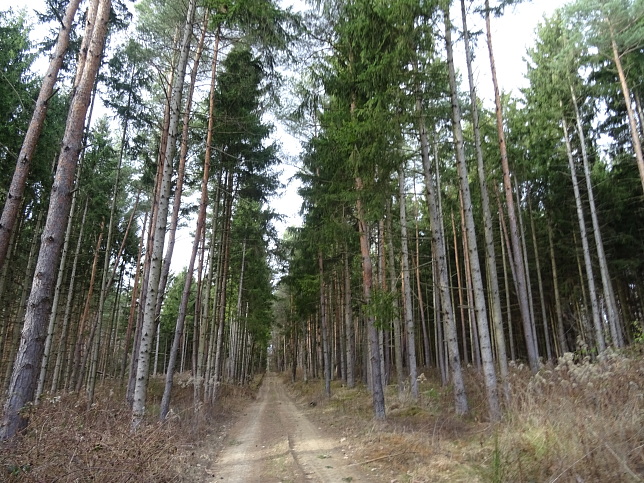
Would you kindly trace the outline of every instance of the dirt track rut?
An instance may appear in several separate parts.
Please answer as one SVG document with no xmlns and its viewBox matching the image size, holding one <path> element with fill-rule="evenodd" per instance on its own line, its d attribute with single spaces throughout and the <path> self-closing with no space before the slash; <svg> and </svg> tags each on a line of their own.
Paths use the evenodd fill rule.
<svg viewBox="0 0 644 483">
<path fill-rule="evenodd" d="M 225 446 L 208 472 L 211 476 L 211 482 L 237 482 L 241 483 L 268 482 L 367 482 L 374 481 L 371 476 L 363 473 L 359 465 L 354 464 L 344 452 L 339 439 L 327 436 L 307 418 L 303 411 L 289 397 L 281 380 L 276 375 L 266 374 L 257 398 L 230 431 Z"/>
</svg>

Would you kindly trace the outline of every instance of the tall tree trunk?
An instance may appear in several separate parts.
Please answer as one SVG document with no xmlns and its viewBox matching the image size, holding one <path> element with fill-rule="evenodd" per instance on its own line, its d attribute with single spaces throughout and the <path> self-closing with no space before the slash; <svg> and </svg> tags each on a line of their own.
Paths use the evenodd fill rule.
<svg viewBox="0 0 644 483">
<path fill-rule="evenodd" d="M 387 266 L 389 282 L 389 291 L 391 296 L 395 301 L 393 325 L 394 337 L 394 357 L 396 373 L 396 380 L 398 388 L 399 396 L 403 396 L 405 385 L 403 354 L 402 332 L 399 306 L 398 302 L 397 285 L 397 277 L 396 272 L 392 222 L 391 203 L 387 201 L 387 209 L 385 233 L 387 257 Z M 399 178 L 401 175 L 399 168 Z M 415 350 L 412 345 L 411 350 Z"/>
<path fill-rule="evenodd" d="M 449 16 L 449 11 L 447 7 L 444 12 L 445 20 L 445 42 L 446 46 L 452 109 L 452 123 L 456 153 L 456 160 L 464 211 L 464 218 L 469 256 L 470 272 L 472 279 L 474 304 L 486 391 L 490 420 L 495 421 L 501 420 L 501 412 L 498 397 L 496 371 L 489 332 L 486 302 L 482 275 L 478 255 L 478 251 L 469 185 L 469 180 L 464 151 L 460 108 L 458 102 L 458 92 L 455 74 L 451 35 L 451 22 Z"/>
<path fill-rule="evenodd" d="M 453 309 L 445 243 L 445 237 L 439 210 L 438 196 L 435 189 L 429 153 L 429 144 L 420 99 L 418 99 L 416 105 L 418 116 L 418 125 L 427 196 L 427 201 L 430 217 L 432 236 L 435 251 L 434 266 L 437 282 L 438 292 L 440 296 L 440 312 L 443 323 L 445 340 L 448 352 L 449 363 L 454 391 L 456 413 L 461 415 L 468 412 L 468 404 L 462 374 L 461 364 L 458 347 L 456 324 Z M 442 344 L 442 338 L 437 338 L 437 344 Z M 442 353 L 442 349 L 436 353 Z"/>
<path fill-rule="evenodd" d="M 74 18 L 81 0 L 71 0 L 67 5 L 58 36 L 56 44 L 50 58 L 50 62 L 42 83 L 31 120 L 24 138 L 10 186 L 6 198 L 5 204 L 0 221 L 0 268 L 3 267 L 9 249 L 11 236 L 21 206 L 33 155 L 34 155 L 44 124 L 50 100 L 54 95 L 54 89 L 68 46 Z"/>
<path fill-rule="evenodd" d="M 143 254 L 143 248 L 149 212 L 146 212 L 144 218 L 141 230 L 141 235 L 139 245 L 136 265 L 135 276 L 132 287 L 132 293 L 130 303 L 130 309 L 128 317 L 128 322 L 124 342 L 123 352 L 121 361 L 120 378 L 124 378 L 126 369 L 130 343 L 136 317 L 136 311 L 137 299 L 140 287 L 140 278 L 142 271 L 141 263 Z"/>
<path fill-rule="evenodd" d="M 13 326 L 12 333 L 7 332 L 7 338 L 10 343 L 9 348 L 9 355 L 4 379 L 3 390 L 6 393 L 11 380 L 10 378 L 13 367 L 11 363 L 14 359 L 20 337 L 20 326 L 26 310 L 26 301 L 29 294 L 29 281 L 33 279 L 34 273 L 34 267 L 39 239 L 41 235 L 42 220 L 43 216 L 42 210 L 38 215 L 34 233 L 32 237 L 29 254 L 24 274 L 20 299 L 18 303 L 18 310 L 16 315 L 11 322 Z"/>
<path fill-rule="evenodd" d="M 44 389 L 44 387 L 51 348 L 54 336 L 55 325 L 58 313 L 58 305 L 60 297 L 61 288 L 63 283 L 67 257 L 73 224 L 73 220 L 75 215 L 78 191 L 75 190 L 72 196 L 72 201 L 63 244 L 63 248 L 57 276 L 53 301 L 48 324 L 47 335 L 43 352 L 39 377 L 38 384 L 34 398 L 37 404 Z M 76 183 L 78 183 L 81 169 L 79 165 L 76 175 Z M 81 232 L 83 228 L 81 225 Z"/>
<path fill-rule="evenodd" d="M 515 276 L 515 284 L 517 288 L 517 294 L 523 326 L 529 365 L 532 371 L 536 372 L 539 368 L 539 356 L 536 342 L 532 336 L 534 323 L 529 308 L 527 278 L 525 273 L 516 209 L 512 192 L 512 184 L 507 152 L 503 121 L 502 107 L 496 71 L 492 41 L 489 0 L 485 0 L 485 13 L 487 41 L 491 72 L 494 89 L 496 112 L 496 120 L 503 177 L 503 182 L 508 216 L 511 245 L 508 249 Z"/>
<path fill-rule="evenodd" d="M 629 87 L 627 83 L 625 73 L 621 61 L 621 57 L 619 53 L 617 43 L 615 37 L 614 27 L 610 20 L 606 19 L 609 29 L 613 58 L 617 71 L 619 80 L 627 111 L 630 132 L 643 190 L 644 190 L 644 156 L 635 118 L 632 106 L 632 101 Z"/>
<path fill-rule="evenodd" d="M 585 218 L 577 179 L 575 166 L 566 121 L 562 117 L 562 124 L 566 146 L 573 187 L 581 240 L 587 280 L 590 301 L 591 305 L 595 342 L 599 352 L 603 352 L 606 348 L 605 342 L 602 329 L 596 293 L 595 282 L 587 235 Z"/>
<path fill-rule="evenodd" d="M 210 157 L 210 145 L 212 138 L 212 113 L 217 56 L 217 49 L 213 58 L 210 97 L 210 111 L 204 167 L 201 190 L 201 198 L 196 230 L 193 240 L 192 249 L 181 298 L 174 336 L 167 367 L 164 391 L 161 402 L 159 420 L 164 421 L 169 409 L 176 360 L 180 342 L 184 334 L 184 327 L 187 308 L 192 284 L 193 272 L 199 245 L 205 225 L 206 212 L 208 200 L 208 188 Z M 170 231 L 170 239 L 168 245 L 165 263 L 168 267 L 171 261 L 177 225 L 185 168 L 185 164 L 188 152 L 189 123 L 194 91 L 196 84 L 197 74 L 203 49 L 209 16 L 209 10 L 205 11 L 202 32 L 196 51 L 192 69 L 188 94 L 184 113 L 180 160 Z M 161 309 L 158 303 L 157 312 Z"/>
<path fill-rule="evenodd" d="M 319 298 L 319 316 L 322 341 L 325 396 L 331 398 L 331 360 L 329 336 L 329 327 L 327 303 L 325 290 L 324 267 L 322 252 L 318 252 L 318 265 L 320 281 Z"/>
<path fill-rule="evenodd" d="M 69 324 L 71 317 L 72 306 L 75 290 L 74 291 L 78 262 L 82 245 L 85 223 L 88 210 L 89 200 L 88 196 L 86 199 L 80 226 L 75 252 L 68 284 L 68 290 L 67 297 L 58 346 L 58 351 L 51 383 L 51 393 L 56 392 L 58 389 L 61 372 L 67 350 L 67 341 L 69 329 Z"/>
<path fill-rule="evenodd" d="M 385 404 L 380 359 L 380 346 L 378 338 L 378 333 L 373 316 L 369 314 L 367 317 L 367 332 L 369 352 L 369 366 L 371 370 L 371 384 L 372 400 L 375 418 L 379 420 L 385 419 Z M 355 182 L 355 186 L 358 193 L 358 198 L 356 205 L 362 265 L 363 291 L 364 302 L 367 306 L 371 300 L 373 282 L 373 272 L 369 241 L 368 228 L 365 218 L 364 210 L 360 196 L 363 191 L 363 182 L 360 177 L 356 177 Z"/>
<path fill-rule="evenodd" d="M 458 307 L 460 312 L 461 330 L 462 355 L 464 364 L 468 365 L 467 335 L 465 323 L 465 309 L 467 306 L 463 298 L 463 288 L 461 272 L 461 266 L 459 258 L 459 251 L 457 238 L 456 225 L 453 212 L 451 214 L 453 242 L 454 260 L 456 271 L 456 278 L 457 284 L 456 291 L 458 299 Z M 476 360 L 478 365 L 479 361 L 477 357 L 472 356 L 472 360 Z M 472 351 L 475 343 L 472 340 Z"/>
<path fill-rule="evenodd" d="M 461 0 L 461 11 L 463 26 L 463 32 L 471 107 L 478 175 L 481 194 L 481 202 L 484 229 L 486 270 L 490 295 L 490 309 L 496 349 L 497 361 L 505 398 L 509 400 L 509 372 L 502 312 L 502 308 L 497 269 L 496 251 L 494 242 L 493 221 L 484 164 L 476 90 L 472 65 L 472 52 L 469 41 L 470 37 L 467 25 L 467 18 L 465 4 L 465 0 Z"/>
<path fill-rule="evenodd" d="M 91 336 L 87 338 L 87 343 L 85 337 L 90 314 L 91 305 L 94 289 L 100 248 L 103 236 L 104 225 L 102 224 L 95 248 L 88 291 L 84 308 L 78 327 L 78 333 L 74 358 L 74 365 L 72 375 L 72 381 L 71 385 L 77 393 L 81 389 L 83 382 L 84 367 L 87 357 L 87 351 L 89 350 L 91 342 Z"/>
<path fill-rule="evenodd" d="M 346 342 L 346 370 L 347 388 L 355 388 L 355 331 L 352 304 L 351 275 L 349 260 L 348 247 L 345 241 L 343 253 L 343 269 L 344 289 L 343 293 L 344 297 L 344 322 Z"/>
<path fill-rule="evenodd" d="M 552 361 L 553 357 L 551 345 L 551 341 L 549 325 L 546 308 L 544 291 L 541 270 L 541 266 L 539 252 L 536 235 L 536 231 L 531 203 L 529 200 L 529 215 L 530 219 L 533 245 L 537 276 L 542 322 L 543 322 L 546 351 L 546 356 L 548 361 Z"/>
<path fill-rule="evenodd" d="M 217 323 L 217 335 L 215 344 L 213 344 L 214 352 L 211 353 L 212 357 L 208 373 L 212 375 L 210 389 L 210 398 L 213 402 L 217 396 L 217 386 L 220 380 L 224 333 L 226 318 L 225 319 L 227 300 L 227 288 L 230 265 L 231 230 L 232 214 L 232 210 L 234 202 L 234 175 L 232 166 L 227 173 L 227 181 L 224 196 L 224 210 L 223 214 L 224 222 L 221 237 L 221 253 L 219 265 L 219 280 L 217 284 L 217 312 L 215 316 Z"/>
<path fill-rule="evenodd" d="M 416 331 L 413 314 L 411 278 L 410 272 L 407 221 L 405 181 L 405 171 L 403 166 L 400 166 L 398 174 L 399 180 L 399 214 L 401 229 L 401 256 L 402 286 L 404 306 L 403 316 L 406 330 L 407 354 L 411 395 L 415 399 L 419 397 L 416 351 L 415 331 Z"/>
<path fill-rule="evenodd" d="M 55 287 L 56 267 L 59 263 L 66 224 L 70 209 L 75 171 L 81 150 L 86 116 L 106 37 L 111 4 L 111 0 L 94 0 L 98 5 L 98 10 L 81 79 L 72 97 L 52 192 L 34 279 L 24 323 L 20 346 L 15 363 L 0 430 L 0 439 L 5 440 L 10 438 L 26 426 L 27 420 L 21 416 L 20 411 L 26 403 L 33 401 L 46 333 L 46 323 L 50 310 Z"/>
<path fill-rule="evenodd" d="M 427 369 L 431 366 L 431 357 L 429 333 L 425 316 L 425 309 L 420 276 L 420 242 L 418 220 L 417 212 L 414 218 L 415 228 L 415 266 L 416 292 L 418 300 L 418 307 L 423 335 L 424 360 L 424 364 Z M 416 192 L 415 181 L 414 184 L 414 197 L 416 201 Z M 415 201 L 417 205 L 419 203 Z"/>
<path fill-rule="evenodd" d="M 591 178 L 590 164 L 588 158 L 586 146 L 586 141 L 582 121 L 577 102 L 577 98 L 573 86 L 570 84 L 570 88 L 576 119 L 576 129 L 580 141 L 582 157 L 588 200 L 595 243 L 597 253 L 604 296 L 608 311 L 608 323 L 610 330 L 613 345 L 618 348 L 623 346 L 622 329 L 622 325 L 614 294 L 613 285 L 611 280 L 596 208 Z"/>
<path fill-rule="evenodd" d="M 190 0 L 187 9 L 186 20 L 183 28 L 180 55 L 174 78 L 170 103 L 171 114 L 168 132 L 168 141 L 162 161 L 163 165 L 163 172 L 156 223 L 154 227 L 154 241 L 150 266 L 150 273 L 148 281 L 144 315 L 141 326 L 141 339 L 138 358 L 132 413 L 132 427 L 135 431 L 144 418 L 149 374 L 149 360 L 155 328 L 155 319 L 161 268 L 161 261 L 165 239 L 169 196 L 171 185 L 173 159 L 176 148 L 177 133 L 181 104 L 182 93 L 192 34 L 192 28 L 196 5 L 196 0 Z"/>
<path fill-rule="evenodd" d="M 557 272 L 557 268 L 554 245 L 554 239 L 552 226 L 549 219 L 548 222 L 548 234 L 553 282 L 553 288 L 555 300 L 556 328 L 558 345 L 559 350 L 557 355 L 561 356 L 568 351 L 568 345 L 566 340 L 563 322 L 563 313 L 561 303 L 561 298 L 559 288 L 559 282 Z"/>
</svg>

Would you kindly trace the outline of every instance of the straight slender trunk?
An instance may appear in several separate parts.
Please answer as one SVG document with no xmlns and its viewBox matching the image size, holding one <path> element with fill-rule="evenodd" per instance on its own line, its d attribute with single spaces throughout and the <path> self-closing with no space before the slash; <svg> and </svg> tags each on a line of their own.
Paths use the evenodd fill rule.
<svg viewBox="0 0 644 483">
<path fill-rule="evenodd" d="M 355 331 L 352 304 L 351 273 L 349 265 L 348 245 L 345 242 L 343 254 L 344 304 L 344 322 L 346 342 L 346 370 L 347 388 L 355 388 Z"/>
<path fill-rule="evenodd" d="M 403 316 L 406 330 L 407 355 L 411 396 L 415 399 L 419 397 L 415 334 L 416 330 L 413 315 L 411 277 L 409 262 L 409 256 L 406 203 L 405 182 L 405 174 L 404 167 L 400 166 L 398 174 L 399 180 L 399 214 L 401 229 L 401 255 L 402 287 L 404 306 Z"/>
<path fill-rule="evenodd" d="M 27 422 L 20 413 L 25 404 L 33 400 L 46 334 L 46 324 L 51 308 L 52 298 L 55 287 L 56 268 L 60 259 L 66 223 L 69 214 L 75 173 L 82 146 L 85 120 L 107 33 L 111 0 L 94 0 L 98 5 L 98 13 L 95 19 L 86 59 L 80 81 L 72 97 L 58 164 L 50 198 L 50 202 L 32 288 L 28 304 L 20 345 L 14 366 L 0 430 L 0 439 L 6 440 L 12 437 L 26 426 Z"/>
<path fill-rule="evenodd" d="M 213 62 L 210 97 L 211 108 L 207 140 L 207 150 L 204 163 L 200 206 L 191 254 L 182 293 L 172 346 L 166 371 L 166 376 L 159 417 L 161 421 L 165 420 L 169 409 L 176 360 L 180 342 L 184 334 L 184 327 L 186 314 L 192 283 L 194 267 L 202 232 L 205 226 L 205 221 L 208 198 L 208 188 L 210 156 L 210 144 L 212 137 L 212 111 L 217 55 L 215 54 Z M 188 150 L 189 122 L 198 69 L 202 55 L 209 16 L 209 10 L 205 11 L 202 33 L 196 51 L 192 69 L 188 94 L 184 114 L 179 169 L 170 229 L 170 234 L 166 256 L 164 263 L 168 269 L 171 261 L 174 245 L 185 170 L 185 166 Z M 157 312 L 160 312 L 161 303 L 157 302 Z M 164 287 L 160 286 L 160 294 Z M 164 278 L 167 282 L 167 274 Z"/>
<path fill-rule="evenodd" d="M 84 366 L 87 359 L 87 351 L 89 350 L 91 342 L 91 337 L 88 337 L 86 342 L 86 333 L 90 315 L 91 304 L 93 296 L 99 255 L 103 234 L 104 225 L 101 223 L 101 230 L 99 234 L 95 248 L 88 291 L 84 308 L 79 324 L 74 359 L 74 365 L 72 375 L 72 385 L 77 393 L 82 386 L 83 380 Z"/>
<path fill-rule="evenodd" d="M 566 121 L 562 117 L 562 123 L 573 187 L 581 240 L 587 281 L 593 321 L 595 342 L 599 352 L 603 352 L 606 348 L 600 317 L 594 276 L 587 235 L 585 218 L 576 173 L 575 165 L 571 148 Z"/>
<path fill-rule="evenodd" d="M 61 332 L 58 345 L 58 350 L 51 383 L 51 392 L 53 393 L 58 390 L 60 376 L 65 357 L 67 350 L 67 342 L 72 306 L 75 290 L 74 291 L 78 261 L 82 244 L 86 217 L 88 212 L 89 196 L 86 199 L 80 226 L 75 252 L 68 284 L 68 290 L 66 303 L 63 318 Z"/>
<path fill-rule="evenodd" d="M 58 313 L 58 307 L 62 285 L 63 283 L 69 245 L 71 238 L 71 234 L 76 207 L 78 191 L 75 190 L 72 196 L 72 201 L 64 239 L 61 260 L 58 269 L 57 279 L 55 289 L 49 321 L 41 365 L 37 389 L 34 398 L 37 404 L 44 389 L 44 387 L 51 348 L 54 336 L 55 325 Z M 76 184 L 80 176 L 81 169 L 79 165 L 76 175 Z M 81 225 L 81 232 L 83 228 Z"/>
<path fill-rule="evenodd" d="M 511 245 L 507 246 L 514 273 L 520 312 L 523 326 L 529 365 L 532 371 L 536 372 L 539 368 L 539 355 L 536 342 L 532 336 L 534 323 L 529 307 L 527 279 L 524 268 L 522 252 L 516 209 L 512 192 L 512 185 L 503 122 L 503 115 L 492 44 L 489 0 L 485 0 L 485 12 L 487 41 L 492 79 L 494 88 L 497 130 L 503 176 L 503 181 L 508 217 Z"/>
<path fill-rule="evenodd" d="M 220 380 L 224 333 L 226 308 L 227 302 L 227 289 L 228 277 L 230 266 L 230 256 L 231 234 L 232 210 L 234 199 L 234 174 L 231 167 L 227 175 L 227 181 L 224 196 L 224 225 L 222 230 L 221 245 L 221 253 L 219 269 L 218 295 L 216 320 L 218 324 L 216 342 L 211 367 L 212 379 L 210 389 L 210 396 L 212 402 L 217 398 L 217 386 Z"/>
<path fill-rule="evenodd" d="M 501 254 L 503 270 L 504 289 L 506 295 L 505 300 L 508 331 L 508 336 L 510 348 L 510 360 L 516 360 L 516 355 L 512 319 L 512 309 L 510 289 L 508 269 L 508 264 L 509 254 L 506 254 L 506 248 L 508 245 L 507 238 L 507 231 L 505 228 L 504 218 L 501 205 L 499 200 L 499 220 L 500 230 L 502 234 L 501 241 Z M 512 265 L 510 262 L 510 271 L 512 271 Z"/>
<path fill-rule="evenodd" d="M 562 356 L 564 352 L 568 352 L 568 345 L 566 340 L 563 322 L 563 313 L 561 303 L 561 298 L 559 288 L 559 284 L 557 272 L 557 268 L 554 245 L 554 238 L 552 226 L 549 219 L 548 222 L 548 233 L 550 253 L 550 258 L 552 270 L 553 284 L 553 288 L 555 300 L 556 330 L 559 349 L 557 356 Z"/>
<path fill-rule="evenodd" d="M 161 270 L 161 262 L 165 239 L 169 197 L 171 185 L 173 159 L 176 148 L 177 131 L 181 105 L 181 100 L 185 74 L 192 35 L 192 27 L 196 6 L 196 0 L 190 0 L 182 33 L 181 51 L 173 83 L 170 104 L 170 110 L 171 114 L 168 132 L 168 140 L 165 152 L 162 158 L 163 170 L 156 223 L 154 227 L 154 239 L 143 319 L 141 325 L 141 340 L 138 355 L 138 359 L 132 409 L 132 429 L 136 430 L 142 421 L 145 413 L 149 372 L 149 361 L 152 343 L 154 339 L 156 309 L 159 298 L 158 292 Z"/>
<path fill-rule="evenodd" d="M 382 420 L 386 418 L 385 409 L 385 403 L 380 358 L 380 347 L 378 337 L 378 332 L 375 325 L 375 321 L 372 315 L 367 315 L 367 332 L 369 352 L 369 366 L 371 370 L 371 384 L 372 400 L 374 411 L 374 415 L 377 420 Z M 373 283 L 373 270 L 369 244 L 368 229 L 365 219 L 364 209 L 359 196 L 356 205 L 362 265 L 363 291 L 364 302 L 367 306 L 371 302 L 371 298 Z M 360 194 L 363 190 L 363 183 L 361 177 L 356 177 L 355 182 L 356 191 Z"/>
<path fill-rule="evenodd" d="M 418 220 L 418 216 L 414 216 L 415 228 L 415 234 L 416 238 L 415 243 L 415 265 L 416 293 L 418 301 L 418 307 L 423 335 L 424 360 L 424 364 L 427 369 L 431 366 L 431 359 L 429 333 L 425 316 L 425 310 L 420 275 L 420 249 Z M 416 193 L 415 182 L 414 185 L 414 196 L 416 200 Z"/>
<path fill-rule="evenodd" d="M 461 266 L 459 258 L 459 253 L 456 229 L 456 225 L 453 213 L 451 213 L 453 242 L 454 256 L 454 260 L 456 271 L 456 277 L 457 285 L 456 290 L 458 298 L 458 307 L 460 312 L 461 330 L 462 355 L 464 364 L 468 365 L 467 333 L 466 331 L 465 320 L 466 320 L 465 313 L 466 304 L 463 298 L 463 293 L 461 275 Z M 472 360 L 476 360 L 478 364 L 478 359 L 472 355 Z M 472 351 L 474 346 L 472 341 Z"/>
<path fill-rule="evenodd" d="M 505 398 L 509 400 L 509 372 L 506 343 L 503 323 L 502 308 L 497 269 L 496 251 L 494 242 L 493 221 L 487 183 L 482 147 L 477 97 L 472 65 L 472 51 L 470 47 L 469 34 L 465 4 L 465 0 L 461 0 L 461 10 L 468 79 L 477 165 L 484 228 L 486 269 L 489 291 L 490 309 L 496 349 L 497 361 Z"/>
<path fill-rule="evenodd" d="M 146 212 L 142 226 L 136 265 L 135 276 L 132 287 L 132 293 L 130 303 L 130 308 L 127 327 L 124 342 L 123 352 L 122 356 L 120 378 L 124 378 L 127 365 L 128 353 L 136 316 L 136 307 L 140 284 L 140 278 L 142 271 L 141 262 L 143 254 L 143 247 L 148 217 L 148 212 Z"/>
<path fill-rule="evenodd" d="M 541 266 L 535 228 L 534 218 L 532 210 L 531 202 L 529 202 L 529 212 L 531 227 L 533 246 L 536 268 L 540 304 L 541 314 L 544 330 L 544 334 L 546 350 L 546 356 L 548 361 L 552 361 L 553 357 L 551 345 L 551 340 L 548 320 L 546 308 L 544 291 L 541 270 Z"/>
<path fill-rule="evenodd" d="M 420 99 L 418 99 L 416 104 L 418 116 L 419 133 L 427 194 L 427 199 L 432 235 L 432 242 L 434 246 L 434 273 L 436 274 L 435 293 L 438 292 L 440 296 L 440 312 L 443 324 L 444 334 L 448 352 L 448 357 L 454 391 L 456 413 L 460 415 L 467 413 L 469 409 L 462 374 L 461 363 L 459 353 L 455 318 L 453 311 L 444 234 L 439 209 L 438 196 L 435 188 L 429 154 L 429 146 Z M 443 338 L 437 337 L 437 345 L 442 344 Z M 441 354 L 442 348 L 436 353 Z M 443 373 L 444 380 L 447 373 Z M 435 311 L 437 318 L 439 312 Z"/>
<path fill-rule="evenodd" d="M 321 250 L 318 254 L 318 265 L 320 281 L 319 298 L 319 312 L 322 341 L 323 360 L 325 396 L 330 399 L 331 395 L 331 356 L 330 351 L 328 319 L 324 275 L 324 264 Z"/>
<path fill-rule="evenodd" d="M 620 315 L 618 311 L 604 247 L 601 231 L 596 208 L 591 178 L 590 165 L 587 153 L 585 136 L 581 117 L 578 106 L 575 92 L 571 84 L 570 88 L 576 119 L 576 128 L 579 138 L 581 147 L 582 159 L 592 225 L 599 265 L 604 297 L 608 312 L 608 323 L 610 330 L 612 342 L 615 347 L 619 348 L 624 345 L 622 334 L 622 325 Z"/>
<path fill-rule="evenodd" d="M 452 109 L 452 123 L 456 153 L 456 160 L 462 198 L 470 268 L 469 272 L 472 282 L 474 305 L 487 398 L 490 420 L 495 421 L 501 420 L 501 412 L 497 390 L 497 380 L 488 323 L 486 301 L 482 275 L 478 255 L 478 251 L 472 207 L 468 173 L 465 157 L 461 124 L 461 117 L 455 73 L 451 37 L 451 22 L 449 16 L 449 11 L 447 7 L 444 12 L 445 20 L 445 42 L 446 46 Z"/>
<path fill-rule="evenodd" d="M 404 392 L 405 383 L 403 359 L 403 350 L 401 320 L 399 315 L 400 311 L 397 302 L 398 298 L 397 291 L 397 280 L 395 262 L 395 256 L 393 242 L 393 237 L 391 203 L 387 202 L 387 210 L 385 234 L 386 240 L 387 264 L 389 283 L 389 291 L 394 300 L 396 300 L 394 309 L 395 311 L 393 323 L 394 339 L 394 357 L 396 373 L 396 379 L 399 395 L 402 396 Z M 399 203 L 405 199 L 399 196 Z M 399 168 L 399 179 L 401 175 Z"/>
</svg>

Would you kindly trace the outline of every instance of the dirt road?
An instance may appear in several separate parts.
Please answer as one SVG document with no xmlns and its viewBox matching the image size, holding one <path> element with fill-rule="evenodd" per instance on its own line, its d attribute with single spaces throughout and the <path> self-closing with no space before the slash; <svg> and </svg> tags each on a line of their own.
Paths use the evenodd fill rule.
<svg viewBox="0 0 644 483">
<path fill-rule="evenodd" d="M 339 439 L 325 436 L 322 431 L 307 418 L 303 411 L 288 397 L 283 384 L 276 375 L 266 374 L 257 398 L 230 431 L 224 448 L 208 471 L 211 476 L 211 482 L 238 482 L 242 483 L 265 482 L 363 482 L 376 481 L 362 472 L 360 466 L 354 464 L 344 452 Z"/>
</svg>

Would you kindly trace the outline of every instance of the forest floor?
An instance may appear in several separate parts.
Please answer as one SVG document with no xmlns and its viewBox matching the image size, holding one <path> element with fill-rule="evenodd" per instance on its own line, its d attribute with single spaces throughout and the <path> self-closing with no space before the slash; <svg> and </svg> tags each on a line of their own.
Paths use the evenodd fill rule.
<svg viewBox="0 0 644 483">
<path fill-rule="evenodd" d="M 189 373 L 177 375 L 171 413 L 165 423 L 158 423 L 158 409 L 164 386 L 161 375 L 150 380 L 147 421 L 134 433 L 131 429 L 131 411 L 126 403 L 122 381 L 106 379 L 97 388 L 95 401 L 89 406 L 82 392 L 44 396 L 39 405 L 24 409 L 30 425 L 20 437 L 0 445 L 0 481 L 19 482 L 183 483 L 245 482 L 370 482 L 403 483 L 440 482 L 549 483 L 644 482 L 644 345 L 640 344 L 626 351 L 608 352 L 593 359 L 570 353 L 532 375 L 522 364 L 512 364 L 502 422 L 488 422 L 484 386 L 477 368 L 465 367 L 465 381 L 470 410 L 466 416 L 455 415 L 453 393 L 434 370 L 424 370 L 419 377 L 419 399 L 410 398 L 408 387 L 386 386 L 386 421 L 374 421 L 371 396 L 362 383 L 351 389 L 333 380 L 330 397 L 325 397 L 323 380 L 291 380 L 290 374 L 268 374 L 245 387 L 221 384 L 215 404 L 194 406 L 194 385 Z"/>
</svg>

